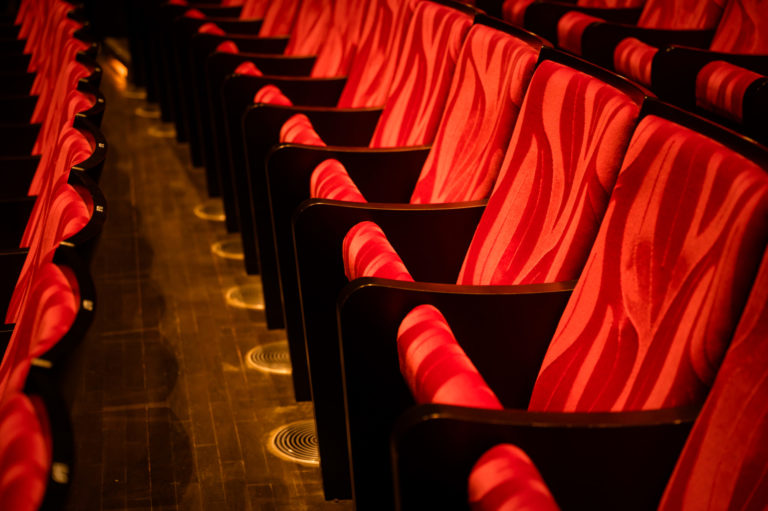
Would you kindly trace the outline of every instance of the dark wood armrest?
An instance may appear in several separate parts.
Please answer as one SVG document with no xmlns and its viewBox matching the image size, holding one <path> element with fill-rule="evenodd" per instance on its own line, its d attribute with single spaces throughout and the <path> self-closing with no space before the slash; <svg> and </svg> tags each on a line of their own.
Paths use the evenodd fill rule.
<svg viewBox="0 0 768 511">
<path fill-rule="evenodd" d="M 522 286 L 465 286 L 387 281 L 380 279 L 359 279 L 349 284 L 338 298 L 338 315 L 350 452 L 353 469 L 354 490 L 358 505 L 391 493 L 391 473 L 389 464 L 388 441 L 397 417 L 413 404 L 413 399 L 400 373 L 396 342 L 397 329 L 404 316 L 419 304 L 432 304 L 444 313 L 458 340 L 483 374 L 487 373 L 491 385 L 502 391 L 497 381 L 498 375 L 503 378 L 503 393 L 500 397 L 505 404 L 527 404 L 542 359 L 574 283 L 565 283 Z"/>
<path fill-rule="evenodd" d="M 4 199 L 22 197 L 27 195 L 33 178 L 41 159 L 40 155 L 35 155 L 31 156 L 9 157 L 0 157 L 0 199 Z"/>
<path fill-rule="evenodd" d="M 2 218 L 2 222 L 0 222 L 0 250 L 16 250 L 20 247 L 22 238 L 24 233 L 33 207 L 37 198 L 36 196 L 25 196 L 16 198 L 0 200 L 0 218 Z"/>
<path fill-rule="evenodd" d="M 105 163 L 107 148 L 107 143 L 105 138 L 101 131 L 86 118 L 77 116 L 74 122 L 74 127 L 84 133 L 86 137 L 91 138 L 94 150 L 90 157 L 84 161 L 72 167 L 72 170 L 81 171 L 87 174 L 94 182 L 98 183 Z"/>
<path fill-rule="evenodd" d="M 8 124 L 0 125 L 0 156 L 26 156 L 31 155 L 33 147 L 37 139 L 41 126 L 40 122 L 32 124 L 17 124 L 19 125 Z"/>
<path fill-rule="evenodd" d="M 493 411 L 440 405 L 420 405 L 409 410 L 399 419 L 392 438 L 392 454 L 398 510 L 425 509 L 418 505 L 428 502 L 430 507 L 449 510 L 468 510 L 467 485 L 471 468 L 484 452 L 501 443 L 511 443 L 523 449 L 531 457 L 561 509 L 621 509 L 644 510 L 656 508 L 697 413 L 695 409 L 673 409 L 639 412 L 599 413 L 537 413 L 518 410 Z"/>
<path fill-rule="evenodd" d="M 756 72 L 768 76 L 768 55 L 731 54 L 675 45 L 663 49 L 657 53 L 653 60 L 651 80 L 653 89 L 660 99 L 667 101 L 687 109 L 695 108 L 695 91 L 696 77 L 701 68 L 713 61 L 722 60 L 730 63 Z"/>
<path fill-rule="evenodd" d="M 308 76 L 314 64 L 315 56 L 286 56 L 274 51 L 267 43 L 274 44 L 271 39 L 241 37 L 235 41 L 241 52 L 236 54 L 222 53 L 227 56 L 222 60 L 229 62 L 227 75 L 233 73 L 235 68 L 242 62 L 251 61 L 266 75 L 290 76 Z M 234 38 L 227 36 L 220 36 L 212 34 L 196 34 L 192 39 L 192 51 L 198 62 L 203 62 L 214 53 L 217 46 L 223 42 Z"/>
<path fill-rule="evenodd" d="M 267 85 L 275 85 L 296 105 L 331 106 L 336 105 L 346 82 L 346 77 L 319 78 L 311 77 L 263 76 L 258 77 L 242 75 L 233 75 L 225 80 L 223 89 L 225 95 L 229 91 L 235 92 L 239 95 L 250 94 L 251 102 L 254 95 L 263 87 Z"/>
<path fill-rule="evenodd" d="M 703 48 L 708 47 L 714 34 L 714 30 L 674 30 L 648 29 L 629 25 L 613 23 L 595 23 L 588 26 L 585 30 L 582 37 L 582 54 L 586 59 L 609 69 L 613 69 L 613 57 L 616 46 L 625 38 L 634 37 L 648 44 L 659 48 L 674 44 Z"/>
<path fill-rule="evenodd" d="M 524 25 L 527 29 L 556 44 L 558 40 L 557 26 L 561 17 L 570 11 L 577 11 L 610 22 L 633 25 L 638 21 L 642 8 L 599 8 L 578 6 L 568 2 L 546 1 L 540 1 L 529 5 L 525 11 L 524 18 Z"/>
<path fill-rule="evenodd" d="M 106 220 L 107 204 L 105 197 L 96 183 L 91 179 L 87 173 L 74 170 L 69 175 L 68 182 L 83 198 L 87 203 L 92 204 L 92 212 L 88 223 L 76 233 L 60 243 L 62 245 L 74 248 L 82 260 L 89 264 L 92 259 Z"/>
</svg>

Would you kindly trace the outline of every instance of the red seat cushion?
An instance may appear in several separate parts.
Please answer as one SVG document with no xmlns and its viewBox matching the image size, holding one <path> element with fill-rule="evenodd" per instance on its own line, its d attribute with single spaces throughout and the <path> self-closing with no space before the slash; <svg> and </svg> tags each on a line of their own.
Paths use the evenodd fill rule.
<svg viewBox="0 0 768 511">
<path fill-rule="evenodd" d="M 247 61 L 241 63 L 235 68 L 234 73 L 249 76 L 263 76 L 263 74 L 253 62 Z"/>
<path fill-rule="evenodd" d="M 515 510 L 546 511 L 558 511 L 559 509 L 537 469 L 525 452 L 512 444 L 500 444 L 487 451 L 476 463 L 473 467 L 468 480 L 469 503 L 473 511 L 511 511 Z"/>
<path fill-rule="evenodd" d="M 768 16 L 765 15 L 767 7 L 764 0 L 732 0 L 726 3 L 725 9 L 710 46 L 711 50 L 719 52 L 768 55 Z"/>
<path fill-rule="evenodd" d="M 31 401 L 28 397 L 20 393 L 14 393 L 0 398 L 0 475 L 0 509 L 19 511 L 36 511 L 42 502 L 47 483 L 48 473 L 51 463 L 44 432 Z"/>
<path fill-rule="evenodd" d="M 745 93 L 751 84 L 767 77 L 724 61 L 713 61 L 704 66 L 698 73 L 696 77 L 696 105 L 702 108 L 739 122 L 743 121 L 743 102 Z"/>
<path fill-rule="evenodd" d="M 651 75 L 653 58 L 659 50 L 635 38 L 624 38 L 616 47 L 614 51 L 614 67 L 615 71 L 646 87 L 651 85 Z"/>
<path fill-rule="evenodd" d="M 540 411 L 616 411 L 657 409 L 701 403 L 713 381 L 768 240 L 768 174 L 756 164 L 703 135 L 656 116 L 647 116 L 640 122 L 630 144 L 594 247 L 564 312 L 545 357 L 532 394 L 530 409 Z"/>
<path fill-rule="evenodd" d="M 308 117 L 303 114 L 295 114 L 286 121 L 281 128 L 279 137 L 280 143 L 290 143 L 319 146 L 326 146 L 325 142 L 321 138 L 314 129 Z"/>
<path fill-rule="evenodd" d="M 582 36 L 586 28 L 594 23 L 602 22 L 605 20 L 577 11 L 570 11 L 561 17 L 558 22 L 557 27 L 558 46 L 580 56 L 582 51 L 581 47 Z"/>
<path fill-rule="evenodd" d="M 282 92 L 277 86 L 271 84 L 263 87 L 255 94 L 253 101 L 255 103 L 265 103 L 275 105 L 292 106 L 291 100 L 286 96 Z"/>
<path fill-rule="evenodd" d="M 406 281 L 414 281 L 407 269 L 379 226 L 372 222 L 367 221 L 356 224 L 345 237 L 342 249 L 344 256 L 345 274 L 349 280 L 365 276 L 371 276 Z"/>
<path fill-rule="evenodd" d="M 328 159 L 319 164 L 313 172 L 310 181 L 310 196 L 313 198 L 321 198 L 333 200 L 339 200 L 351 202 L 367 202 L 347 172 L 342 163 L 335 159 Z"/>
</svg>

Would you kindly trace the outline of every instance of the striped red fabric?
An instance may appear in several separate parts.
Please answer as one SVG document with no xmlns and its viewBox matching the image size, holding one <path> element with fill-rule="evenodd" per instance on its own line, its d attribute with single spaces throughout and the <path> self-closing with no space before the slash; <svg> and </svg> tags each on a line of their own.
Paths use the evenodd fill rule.
<svg viewBox="0 0 768 511">
<path fill-rule="evenodd" d="M 371 107 L 385 105 L 399 60 L 395 56 L 400 55 L 408 24 L 407 20 L 411 19 L 416 3 L 421 0 L 380 0 L 368 2 L 367 10 L 363 13 L 361 32 L 353 61 L 349 70 L 347 81 L 338 103 L 339 108 Z"/>
<path fill-rule="evenodd" d="M 42 428 L 34 407 L 28 397 L 20 393 L 14 393 L 6 396 L 0 395 L 0 474 L 4 474 L 0 481 L 0 509 L 19 511 L 36 511 L 42 502 L 46 488 L 50 463 L 50 455 Z"/>
<path fill-rule="evenodd" d="M 697 29 L 713 29 L 717 26 L 723 11 L 725 0 L 677 0 L 673 1 L 665 0 L 647 0 L 636 26 L 647 28 L 684 30 Z"/>
<path fill-rule="evenodd" d="M 284 52 L 287 55 L 316 55 L 324 42 L 332 20 L 333 6 L 333 0 L 302 0 L 301 5 L 291 32 L 288 44 Z"/>
<path fill-rule="evenodd" d="M 286 96 L 282 92 L 277 86 L 270 84 L 258 90 L 253 99 L 254 104 L 261 103 L 265 103 L 275 105 L 292 106 L 291 100 Z"/>
<path fill-rule="evenodd" d="M 498 179 L 465 258 L 457 283 L 472 285 L 502 285 L 565 281 L 578 278 L 597 231 L 640 107 L 625 94 L 595 78 L 552 61 L 546 61 L 540 64 L 533 76 Z"/>
<path fill-rule="evenodd" d="M 581 55 L 582 50 L 581 48 L 582 36 L 586 28 L 593 23 L 604 22 L 602 19 L 577 11 L 569 11 L 558 20 L 557 28 L 558 46 L 577 55 Z"/>
<path fill-rule="evenodd" d="M 263 18 L 270 3 L 268 0 L 248 0 L 242 3 L 242 9 L 240 17 L 242 19 L 263 19 Z"/>
<path fill-rule="evenodd" d="M 363 17 L 367 3 L 356 0 L 335 0 L 328 30 L 323 39 L 322 45 L 319 49 L 311 75 L 317 77 L 342 76 L 348 74 L 358 44 Z"/>
<path fill-rule="evenodd" d="M 422 305 L 415 308 L 404 318 L 399 327 L 397 337 L 397 344 L 401 371 L 417 403 L 444 403 L 453 405 L 494 409 L 502 409 L 502 405 L 487 385 L 474 365 L 456 341 L 444 317 L 438 309 L 430 305 Z"/>
<path fill-rule="evenodd" d="M 768 376 L 768 254 L 764 259 L 742 318 L 705 404 L 694 425 L 660 504 L 659 511 L 713 511 L 718 510 L 763 511 L 768 501 Z"/>
<path fill-rule="evenodd" d="M 657 409 L 701 403 L 711 385 L 735 326 L 768 239 L 768 174 L 757 165 L 707 137 L 659 117 L 647 116 L 641 121 L 633 137 L 592 252 L 561 319 L 544 360 L 528 408 L 541 411 L 614 411 Z"/>
<path fill-rule="evenodd" d="M 722 116 L 741 122 L 743 118 L 743 102 L 745 93 L 752 83 L 766 77 L 757 73 L 724 61 L 712 61 L 700 69 L 696 77 L 696 103 L 698 107 L 714 112 Z"/>
<path fill-rule="evenodd" d="M 342 250 L 345 255 L 344 259 L 345 273 L 349 280 L 364 276 L 372 276 L 397 280 L 414 281 L 407 269 L 379 226 L 372 222 L 366 221 L 356 224 L 348 233 L 344 239 Z"/>
<path fill-rule="evenodd" d="M 725 9 L 710 46 L 711 51 L 734 53 L 739 53 L 761 55 L 768 55 L 768 10 L 768 2 L 764 0 L 731 0 L 726 3 Z"/>
<path fill-rule="evenodd" d="M 327 159 L 317 166 L 313 172 L 310 181 L 310 197 L 353 202 L 367 202 L 347 172 L 342 163 L 335 159 Z"/>
<path fill-rule="evenodd" d="M 653 59 L 658 52 L 658 48 L 649 45 L 635 38 L 624 38 L 616 47 L 614 51 L 614 67 L 615 71 L 629 78 L 637 83 L 647 86 L 651 86 L 651 75 Z"/>
<path fill-rule="evenodd" d="M 645 0 L 578 0 L 577 3 L 579 6 L 600 8 L 634 8 L 641 7 L 645 4 Z"/>
<path fill-rule="evenodd" d="M 485 25 L 473 25 L 461 50 L 444 112 L 434 142 L 411 197 L 411 204 L 431 204 L 481 199 L 488 196 L 496 178 L 539 53 L 525 42 Z"/>
<path fill-rule="evenodd" d="M 512 444 L 499 444 L 483 454 L 473 467 L 468 480 L 469 503 L 472 511 L 559 511 L 558 507 L 534 464 L 524 451 Z"/>
<path fill-rule="evenodd" d="M 460 48 L 472 23 L 472 17 L 468 14 L 446 6 L 430 2 L 420 2 L 416 8 L 405 40 L 403 57 L 400 58 L 388 99 L 370 143 L 370 147 L 391 147 L 421 145 L 433 141 L 445 103 Z"/>
<path fill-rule="evenodd" d="M 290 34 L 295 20 L 297 16 L 301 2 L 300 0 L 279 0 L 270 2 L 264 13 L 258 36 L 265 37 L 286 36 Z"/>
<path fill-rule="evenodd" d="M 327 146 L 314 129 L 308 117 L 304 114 L 295 114 L 286 121 L 281 128 L 279 136 L 280 143 L 289 143 L 319 146 Z"/>
<path fill-rule="evenodd" d="M 504 0 L 502 7 L 502 13 L 503 19 L 515 25 L 522 27 L 524 24 L 524 14 L 528 6 L 534 2 L 534 0 Z"/>
</svg>

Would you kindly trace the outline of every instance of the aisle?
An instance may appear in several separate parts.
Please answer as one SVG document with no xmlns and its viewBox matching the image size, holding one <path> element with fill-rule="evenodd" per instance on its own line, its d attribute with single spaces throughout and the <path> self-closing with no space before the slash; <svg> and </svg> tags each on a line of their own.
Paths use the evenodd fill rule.
<svg viewBox="0 0 768 511">
<path fill-rule="evenodd" d="M 108 202 L 108 220 L 92 269 L 97 289 L 97 317 L 69 375 L 77 453 L 69 510 L 294 510 L 351 509 L 351 503 L 324 502 L 318 468 L 284 461 L 267 452 L 267 437 L 274 428 L 293 421 L 311 418 L 311 404 L 295 404 L 289 376 L 247 370 L 243 357 L 253 346 L 281 340 L 282 332 L 266 331 L 263 313 L 230 307 L 224 302 L 225 289 L 247 281 L 241 262 L 223 259 L 211 253 L 211 243 L 227 238 L 223 224 L 198 219 L 192 209 L 205 198 L 203 170 L 190 167 L 187 147 L 176 143 L 174 138 L 156 138 L 149 134 L 166 128 L 158 120 L 143 118 L 135 113 L 145 102 L 120 93 L 121 81 L 107 64 L 101 87 L 108 103 L 103 129 L 110 146 L 101 185 Z"/>
</svg>

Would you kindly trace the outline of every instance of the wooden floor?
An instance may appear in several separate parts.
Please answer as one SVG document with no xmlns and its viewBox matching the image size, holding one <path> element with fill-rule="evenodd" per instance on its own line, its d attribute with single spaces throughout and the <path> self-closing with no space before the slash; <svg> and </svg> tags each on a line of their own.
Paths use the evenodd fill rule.
<svg viewBox="0 0 768 511">
<path fill-rule="evenodd" d="M 101 88 L 107 99 L 107 109 L 102 128 L 109 144 L 108 158 L 100 185 L 108 200 L 108 222 L 92 268 L 98 294 L 96 320 L 68 372 L 67 392 L 76 436 L 76 460 L 68 510 L 349 510 L 350 502 L 324 502 L 318 469 L 285 461 L 267 451 L 267 439 L 272 430 L 287 423 L 312 417 L 311 404 L 294 402 L 290 376 L 247 370 L 243 357 L 251 347 L 282 340 L 282 331 L 267 331 L 262 313 L 227 306 L 224 296 L 228 287 L 248 282 L 241 263 L 213 255 L 211 244 L 228 237 L 222 223 L 198 219 L 192 209 L 206 198 L 203 170 L 190 167 L 187 145 L 150 134 L 169 128 L 158 120 L 141 117 L 135 111 L 147 104 L 120 91 L 124 85 L 107 63 Z"/>
</svg>

